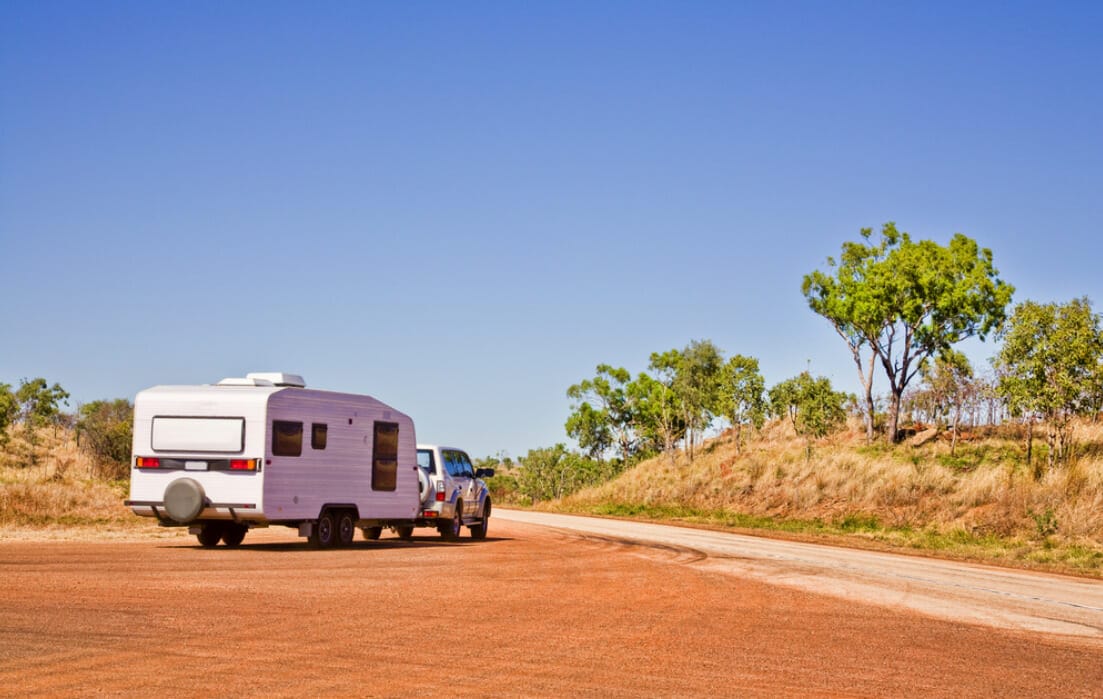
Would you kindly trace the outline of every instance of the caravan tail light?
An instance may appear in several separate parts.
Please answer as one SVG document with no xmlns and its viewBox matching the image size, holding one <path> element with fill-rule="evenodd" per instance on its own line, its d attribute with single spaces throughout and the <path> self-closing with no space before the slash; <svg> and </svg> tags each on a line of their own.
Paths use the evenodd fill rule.
<svg viewBox="0 0 1103 699">
<path fill-rule="evenodd" d="M 258 459 L 235 459 L 230 461 L 230 466 L 231 470 L 242 471 L 256 471 Z"/>
<path fill-rule="evenodd" d="M 136 468 L 160 468 L 160 458 L 145 457 L 136 457 Z"/>
</svg>

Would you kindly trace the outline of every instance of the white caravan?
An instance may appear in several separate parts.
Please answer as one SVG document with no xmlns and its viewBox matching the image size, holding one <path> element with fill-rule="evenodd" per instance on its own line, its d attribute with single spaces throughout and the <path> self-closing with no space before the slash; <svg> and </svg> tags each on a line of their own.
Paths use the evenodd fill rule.
<svg viewBox="0 0 1103 699">
<path fill-rule="evenodd" d="M 249 528 L 275 524 L 293 527 L 321 548 L 351 543 L 355 529 L 413 523 L 420 511 L 419 482 L 414 424 L 410 417 L 369 396 L 307 389 L 301 376 L 279 373 L 250 373 L 243 379 L 226 379 L 212 386 L 157 386 L 137 393 L 134 411 L 134 431 L 129 506 L 135 514 L 157 518 L 164 526 L 188 526 L 203 546 L 239 545 Z"/>
</svg>

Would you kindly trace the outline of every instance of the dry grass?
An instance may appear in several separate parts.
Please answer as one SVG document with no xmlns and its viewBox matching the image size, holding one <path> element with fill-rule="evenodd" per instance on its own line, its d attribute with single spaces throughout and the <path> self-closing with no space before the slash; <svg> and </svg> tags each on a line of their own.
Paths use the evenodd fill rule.
<svg viewBox="0 0 1103 699">
<path fill-rule="evenodd" d="M 22 428 L 11 429 L 7 442 L 0 451 L 0 524 L 4 536 L 13 536 L 19 528 L 43 529 L 61 527 L 104 527 L 109 529 L 128 528 L 140 522 L 122 503 L 127 494 L 128 482 L 107 480 L 102 477 L 103 470 L 78 448 L 72 431 L 46 429 L 38 433 L 37 444 L 32 446 Z"/>
<path fill-rule="evenodd" d="M 1065 570 L 1103 574 L 1103 426 L 1094 423 L 1076 427 L 1077 452 L 1069 465 L 1056 468 L 1036 482 L 1025 462 L 1025 445 L 1014 428 L 970 434 L 951 456 L 948 436 L 920 447 L 867 445 L 859 425 L 816 444 L 809 458 L 804 443 L 785 422 L 768 425 L 739 455 L 725 436 L 709 442 L 692 464 L 681 453 L 648 460 L 602 486 L 577 493 L 561 502 L 559 508 L 614 514 L 627 511 L 661 518 L 706 519 L 727 525 L 858 536 L 883 543 Z M 1035 458 L 1045 458 L 1044 448 L 1035 443 Z"/>
</svg>

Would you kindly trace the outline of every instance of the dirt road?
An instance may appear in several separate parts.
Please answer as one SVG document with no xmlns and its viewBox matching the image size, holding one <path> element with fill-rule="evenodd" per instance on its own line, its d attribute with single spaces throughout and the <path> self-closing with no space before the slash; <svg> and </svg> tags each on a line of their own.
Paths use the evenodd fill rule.
<svg viewBox="0 0 1103 699">
<path fill-rule="evenodd" d="M 285 528 L 251 532 L 240 549 L 200 550 L 191 539 L 90 542 L 0 541 L 0 695 L 42 695 L 321 696 L 827 696 L 1103 696 L 1103 643 L 1090 636 L 997 628 L 933 618 L 896 606 L 873 605 L 766 582 L 716 567 L 689 546 L 673 545 L 637 546 L 610 535 L 596 536 L 513 521 L 503 511 L 486 541 L 449 544 L 427 534 L 407 543 L 391 537 L 342 550 L 312 551 Z"/>
<path fill-rule="evenodd" d="M 695 560 L 696 566 L 788 587 L 897 608 L 905 608 L 953 621 L 968 621 L 1002 628 L 1081 636 L 1103 641 L 1103 581 L 1043 574 L 913 556 L 900 555 L 637 522 L 524 511 L 501 510 L 501 518 L 581 532 L 589 536 L 669 548 Z"/>
</svg>

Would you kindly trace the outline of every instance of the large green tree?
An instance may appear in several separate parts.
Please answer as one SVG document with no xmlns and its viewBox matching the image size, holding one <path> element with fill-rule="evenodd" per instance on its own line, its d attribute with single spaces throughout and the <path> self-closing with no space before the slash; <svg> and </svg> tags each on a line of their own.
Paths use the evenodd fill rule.
<svg viewBox="0 0 1103 699">
<path fill-rule="evenodd" d="M 631 454 L 633 443 L 632 429 L 634 420 L 626 389 L 631 377 L 627 370 L 606 364 L 597 365 L 595 378 L 585 380 L 568 388 L 567 395 L 575 402 L 565 426 L 567 433 L 594 458 L 602 460 L 607 449 L 614 444 L 619 449 L 623 463 L 627 463 Z"/>
<path fill-rule="evenodd" d="M 999 279 L 990 250 L 980 248 L 974 240 L 957 233 L 945 247 L 929 240 L 914 241 L 891 222 L 883 225 L 879 242 L 871 242 L 873 229 L 861 229 L 862 242 L 844 242 L 841 260 L 828 259 L 829 272 L 815 271 L 803 278 L 802 290 L 812 310 L 828 319 L 848 345 L 857 366 L 865 394 L 867 438 L 873 437 L 872 373 L 875 363 L 881 366 L 889 382 L 890 396 L 888 429 L 891 440 L 898 440 L 901 396 L 925 359 L 943 352 L 962 339 L 977 336 L 982 339 L 1002 325 L 1014 288 Z"/>
<path fill-rule="evenodd" d="M 676 401 L 681 407 L 682 415 L 686 428 L 686 448 L 690 461 L 694 458 L 694 442 L 716 414 L 720 391 L 720 382 L 723 365 L 722 352 L 709 340 L 694 340 L 682 350 L 672 350 L 651 355 L 650 368 L 658 374 L 658 380 L 672 389 Z"/>
<path fill-rule="evenodd" d="M 1028 424 L 1028 463 L 1031 459 L 1031 446 L 1034 420 L 1045 419 L 1049 446 L 1048 463 L 1050 467 L 1067 455 L 1071 420 L 1074 416 L 1098 411 L 1103 393 L 1103 333 L 1098 315 L 1094 313 L 1088 298 L 1079 298 L 1064 304 L 1025 302 L 1016 306 L 1007 326 L 1001 334 L 1002 346 L 994 361 L 998 377 L 997 391 L 1006 400 L 1013 415 L 1023 418 Z M 1035 467 L 1035 478 L 1041 478 L 1041 465 Z"/>
<path fill-rule="evenodd" d="M 758 359 L 741 355 L 735 355 L 728 360 L 721 371 L 719 394 L 717 409 L 728 418 L 734 428 L 737 452 L 741 451 L 742 446 L 743 428 L 749 426 L 760 428 L 764 422 L 766 409 L 765 382 L 760 372 Z"/>
</svg>

